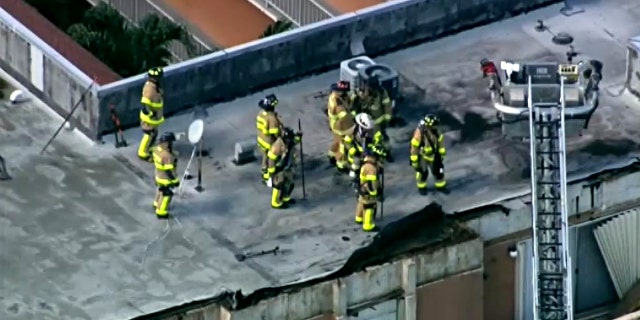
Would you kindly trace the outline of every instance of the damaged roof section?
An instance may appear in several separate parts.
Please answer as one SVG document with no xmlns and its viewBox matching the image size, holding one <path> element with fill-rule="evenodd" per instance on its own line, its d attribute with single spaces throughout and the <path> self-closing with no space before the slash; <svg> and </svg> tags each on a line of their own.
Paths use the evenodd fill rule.
<svg viewBox="0 0 640 320">
<path fill-rule="evenodd" d="M 294 292 L 302 288 L 348 276 L 354 273 L 361 272 L 366 268 L 386 263 L 419 253 L 429 253 L 450 246 L 478 238 L 478 235 L 471 230 L 461 225 L 450 215 L 446 215 L 441 206 L 436 203 L 431 203 L 422 209 L 404 218 L 389 224 L 377 234 L 369 245 L 355 250 L 340 269 L 325 276 L 278 287 L 262 288 L 246 296 L 240 290 L 225 292 L 213 298 L 197 301 L 165 310 L 152 314 L 135 318 L 137 320 L 152 319 L 174 315 L 199 307 L 215 303 L 220 304 L 229 310 L 240 310 L 254 305 L 264 300 L 275 297 L 283 293 Z"/>
</svg>

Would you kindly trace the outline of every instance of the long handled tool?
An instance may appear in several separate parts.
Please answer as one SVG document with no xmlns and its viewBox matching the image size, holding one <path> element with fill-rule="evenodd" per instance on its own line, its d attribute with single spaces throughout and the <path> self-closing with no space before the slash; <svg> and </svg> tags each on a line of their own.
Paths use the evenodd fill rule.
<svg viewBox="0 0 640 320">
<path fill-rule="evenodd" d="M 235 257 L 239 262 L 246 261 L 244 260 L 248 259 L 269 254 L 277 255 L 280 249 L 277 245 L 274 249 L 268 250 L 264 250 L 256 252 L 249 252 L 242 254 L 236 254 Z"/>
<path fill-rule="evenodd" d="M 120 121 L 116 113 L 115 107 L 112 103 L 109 107 L 111 115 L 111 119 L 116 129 L 114 132 L 115 140 L 115 148 L 125 147 L 128 145 L 124 137 L 123 130 L 122 132 Z"/>
<path fill-rule="evenodd" d="M 11 178 L 11 177 L 8 173 L 5 162 L 4 158 L 1 155 L 0 157 L 0 181 L 6 180 L 10 180 Z"/>
<path fill-rule="evenodd" d="M 385 186 L 385 181 L 384 177 L 385 177 L 384 169 L 380 168 L 381 173 L 380 176 L 381 182 L 380 207 L 380 217 L 382 221 L 384 218 L 384 204 L 385 196 L 384 192 Z"/>
<path fill-rule="evenodd" d="M 65 118 L 63 122 L 53 135 L 45 145 L 39 154 L 43 154 L 44 152 L 52 142 L 55 139 L 62 129 L 72 116 L 75 111 L 77 110 L 80 105 L 80 104 L 84 99 L 87 93 L 91 90 L 95 83 L 95 78 L 90 85 L 82 94 L 81 97 L 76 103 Z"/>
<path fill-rule="evenodd" d="M 184 181 L 191 177 L 189 172 L 190 166 L 192 162 L 195 157 L 198 146 L 194 146 L 189 160 L 186 167 L 182 178 L 182 182 L 178 188 L 178 196 L 181 197 L 183 193 L 183 191 Z"/>
<path fill-rule="evenodd" d="M 306 191 L 305 180 L 305 176 L 304 169 L 305 171 L 304 160 L 303 146 L 303 142 L 301 139 L 300 144 L 300 155 L 301 169 L 302 189 L 303 195 L 303 199 L 306 199 Z M 301 123 L 300 117 L 298 120 L 298 126 L 299 132 L 302 132 Z"/>
</svg>

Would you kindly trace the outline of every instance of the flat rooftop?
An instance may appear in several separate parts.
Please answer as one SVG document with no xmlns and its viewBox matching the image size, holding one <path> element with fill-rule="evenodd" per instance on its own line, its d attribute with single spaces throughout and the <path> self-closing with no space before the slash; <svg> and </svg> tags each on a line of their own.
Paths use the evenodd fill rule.
<svg viewBox="0 0 640 320">
<path fill-rule="evenodd" d="M 323 110 L 329 84 L 339 79 L 337 70 L 209 108 L 204 144 L 211 154 L 203 160 L 203 193 L 195 192 L 193 180 L 185 181 L 185 195 L 174 201 L 174 220 L 157 221 L 151 206 L 154 194 L 152 165 L 137 161 L 135 148 L 142 134 L 135 128 L 124 133 L 131 147 L 114 149 L 112 140 L 105 139 L 105 145 L 93 146 L 65 128 L 43 156 L 38 153 L 61 122 L 35 103 L 0 108 L 0 151 L 7 160 L 13 181 L 0 182 L 0 259 L 2 319 L 126 319 L 184 303 L 214 296 L 226 290 L 241 290 L 247 294 L 259 288 L 281 285 L 328 273 L 340 268 L 354 250 L 370 243 L 374 235 L 362 232 L 353 222 L 355 196 L 345 177 L 335 177 L 324 157 L 330 139 Z M 571 32 L 579 59 L 596 58 L 604 62 L 601 103 L 584 135 L 568 142 L 570 175 L 590 174 L 640 155 L 637 122 L 640 104 L 623 94 L 617 95 L 625 74 L 625 41 L 640 31 L 640 3 L 630 0 L 583 3 L 584 13 L 569 17 L 559 15 L 559 5 L 375 59 L 395 67 L 402 75 L 403 102 L 399 104 L 400 115 L 409 122 L 405 127 L 391 129 L 396 161 L 387 166 L 385 211 L 382 226 L 415 212 L 434 200 L 451 213 L 525 194 L 528 188 L 528 143 L 503 138 L 490 102 L 486 79 L 481 78 L 479 63 L 481 58 L 548 61 L 563 61 L 567 48 L 551 43 L 552 34 L 533 30 L 537 19 L 543 19 L 552 32 Z M 235 142 L 253 138 L 257 101 L 271 91 L 280 97 L 279 111 L 293 128 L 300 117 L 304 133 L 307 200 L 284 212 L 270 209 L 270 190 L 259 182 L 258 163 L 235 167 L 231 162 Z M 448 139 L 447 172 L 451 193 L 418 196 L 407 158 L 409 135 L 420 116 L 428 112 L 440 113 Z M 190 113 L 169 118 L 162 130 L 185 132 L 194 115 Z M 250 251 L 270 250 L 278 246 L 282 252 L 238 262 L 233 255 Z M 184 140 L 177 145 L 182 173 L 192 149 Z M 293 197 L 301 198 L 300 180 Z"/>
</svg>

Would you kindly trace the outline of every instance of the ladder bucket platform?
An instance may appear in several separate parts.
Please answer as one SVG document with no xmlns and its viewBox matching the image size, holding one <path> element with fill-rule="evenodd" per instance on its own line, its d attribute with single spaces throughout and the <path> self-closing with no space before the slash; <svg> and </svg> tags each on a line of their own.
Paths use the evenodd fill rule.
<svg viewBox="0 0 640 320">
<path fill-rule="evenodd" d="M 577 64 L 537 63 L 520 64 L 502 61 L 500 67 L 497 71 L 499 79 L 499 86 L 492 86 L 491 91 L 492 101 L 498 117 L 502 124 L 503 134 L 509 137 L 529 137 L 529 122 L 527 101 L 531 98 L 533 103 L 551 103 L 557 105 L 561 98 L 560 78 L 564 79 L 564 91 L 565 110 L 564 114 L 566 136 L 571 137 L 580 134 L 582 130 L 586 128 L 591 117 L 598 105 L 598 85 L 601 78 L 601 65 L 595 61 L 584 61 Z M 530 84 L 527 79 L 531 79 Z"/>
</svg>

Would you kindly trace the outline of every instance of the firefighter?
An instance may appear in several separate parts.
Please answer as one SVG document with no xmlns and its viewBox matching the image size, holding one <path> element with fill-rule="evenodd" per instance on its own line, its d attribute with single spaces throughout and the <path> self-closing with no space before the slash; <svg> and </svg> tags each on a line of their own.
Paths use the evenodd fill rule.
<svg viewBox="0 0 640 320">
<path fill-rule="evenodd" d="M 332 93 L 329 97 L 327 110 L 329 123 L 330 128 L 333 134 L 333 139 L 327 154 L 330 164 L 336 166 L 339 172 L 344 172 L 348 171 L 347 164 L 347 153 L 343 142 L 344 138 L 355 126 L 354 118 L 350 111 L 350 99 L 349 95 L 350 87 L 350 83 L 346 81 L 341 81 L 331 86 Z"/>
<path fill-rule="evenodd" d="M 272 190 L 271 206 L 275 209 L 283 209 L 295 204 L 295 200 L 290 197 L 294 188 L 294 175 L 293 171 L 295 156 L 295 144 L 301 142 L 302 132 L 295 133 L 289 128 L 283 128 L 281 134 L 271 146 L 267 156 L 268 160 L 268 167 L 267 171 Z"/>
<path fill-rule="evenodd" d="M 173 142 L 177 140 L 173 132 L 166 132 L 160 137 L 159 142 L 153 150 L 153 159 L 155 167 L 155 181 L 158 188 L 154 202 L 157 218 L 167 218 L 169 214 L 168 210 L 173 194 L 172 189 L 179 186 L 179 179 L 177 173 L 177 155 L 173 150 Z"/>
<path fill-rule="evenodd" d="M 383 88 L 378 77 L 373 75 L 367 79 L 364 90 L 360 90 L 354 98 L 354 105 L 358 106 L 359 112 L 363 112 L 369 114 L 372 118 L 374 122 L 375 128 L 374 142 L 384 147 L 386 151 L 390 150 L 389 138 L 386 130 L 393 117 L 392 101 L 389 96 L 388 92 Z"/>
<path fill-rule="evenodd" d="M 374 126 L 373 121 L 369 115 L 365 113 L 356 114 L 356 125 L 348 134 L 344 136 L 343 142 L 348 154 L 347 158 L 350 166 L 349 176 L 353 179 L 357 178 L 357 173 L 360 169 L 362 153 L 363 153 L 365 146 L 373 143 L 373 133 Z"/>
<path fill-rule="evenodd" d="M 275 110 L 275 108 L 279 101 L 274 94 L 269 94 L 263 99 L 259 101 L 259 107 L 262 109 L 257 116 L 257 120 L 256 124 L 257 130 L 257 143 L 262 155 L 261 169 L 263 182 L 266 182 L 269 178 L 267 163 L 267 155 L 273 144 L 280 135 L 283 127 L 282 120 Z"/>
<path fill-rule="evenodd" d="M 380 161 L 386 157 L 384 149 L 374 144 L 371 144 L 363 149 L 363 163 L 361 168 L 360 168 L 356 186 L 358 195 L 358 201 L 356 209 L 355 220 L 356 224 L 362 224 L 363 231 L 374 231 L 376 226 L 374 221 L 377 209 L 377 202 L 381 200 L 382 192 L 381 176 L 382 172 L 382 164 Z"/>
<path fill-rule="evenodd" d="M 437 127 L 439 120 L 437 116 L 428 114 L 421 120 L 412 137 L 410 149 L 410 164 L 416 171 L 416 181 L 418 190 L 422 195 L 426 194 L 427 188 L 427 181 L 429 170 L 434 175 L 435 181 L 435 188 L 442 191 L 446 186 L 446 182 L 444 174 L 444 167 L 443 163 L 446 152 L 444 141 L 444 136 L 438 131 Z"/>
<path fill-rule="evenodd" d="M 141 107 L 139 116 L 141 123 L 141 128 L 143 132 L 143 136 L 138 149 L 138 157 L 146 162 L 150 159 L 150 150 L 154 143 L 158 135 L 158 128 L 165 120 L 163 114 L 163 92 L 161 88 L 161 80 L 163 76 L 163 68 L 156 67 L 149 70 L 147 74 L 148 78 L 142 90 Z"/>
</svg>

